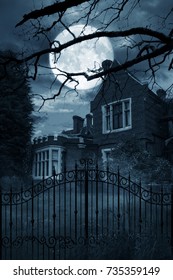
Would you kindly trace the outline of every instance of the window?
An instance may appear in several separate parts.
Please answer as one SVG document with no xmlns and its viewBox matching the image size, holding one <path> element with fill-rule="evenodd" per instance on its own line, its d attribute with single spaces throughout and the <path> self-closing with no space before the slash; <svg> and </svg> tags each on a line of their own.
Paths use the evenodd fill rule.
<svg viewBox="0 0 173 280">
<path fill-rule="evenodd" d="M 45 149 L 41 150 L 35 152 L 34 160 L 33 175 L 36 178 L 40 178 L 52 176 L 54 170 L 55 170 L 56 174 L 60 172 L 61 172 L 61 149 L 52 147 L 52 148 Z"/>
<path fill-rule="evenodd" d="M 110 130 L 111 129 L 110 126 L 110 106 L 106 106 L 105 109 L 105 116 L 106 126 L 106 130 Z"/>
<path fill-rule="evenodd" d="M 41 151 L 36 153 L 35 156 L 35 161 L 34 176 L 37 177 L 49 176 L 49 150 L 45 151 Z"/>
<path fill-rule="evenodd" d="M 52 170 L 56 172 L 54 173 L 58 173 L 58 150 L 52 150 Z"/>
<path fill-rule="evenodd" d="M 112 161 L 112 154 L 113 148 L 105 148 L 107 149 L 102 149 L 102 158 L 103 164 L 107 164 L 105 165 L 108 166 L 106 165 Z"/>
<path fill-rule="evenodd" d="M 122 111 L 122 103 L 114 103 L 116 104 L 112 104 L 112 129 L 115 130 L 113 129 L 118 129 L 123 127 L 123 122 L 122 118 L 123 120 Z"/>
<path fill-rule="evenodd" d="M 131 98 L 127 99 L 126 99 L 111 103 L 102 107 L 103 121 L 103 133 L 105 133 L 130 129 L 132 124 L 131 115 Z"/>
<path fill-rule="evenodd" d="M 111 152 L 110 148 L 109 150 L 103 150 L 103 157 L 104 161 L 108 162 L 109 161 L 110 161 Z"/>
</svg>

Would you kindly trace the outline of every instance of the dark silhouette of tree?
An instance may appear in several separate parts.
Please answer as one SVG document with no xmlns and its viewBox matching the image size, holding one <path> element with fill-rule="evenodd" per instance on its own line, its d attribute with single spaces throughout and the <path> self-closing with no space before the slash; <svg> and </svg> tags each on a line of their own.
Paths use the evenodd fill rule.
<svg viewBox="0 0 173 280">
<path fill-rule="evenodd" d="M 30 94 L 30 87 L 26 77 L 27 77 L 27 70 L 22 64 L 18 64 L 12 60 L 16 57 L 15 54 L 8 51 L 9 52 L 0 52 L 0 107 L 1 108 L 0 113 L 0 179 L 4 176 L 11 176 L 25 177 L 30 174 L 31 168 L 31 136 L 33 128 L 33 123 L 31 114 L 33 110 L 33 107 Z M 6 65 L 6 56 L 11 57 L 12 61 Z"/>
<path fill-rule="evenodd" d="M 142 0 L 116 0 L 112 1 L 92 0 L 88 1 L 82 0 L 73 0 L 71 1 L 66 0 L 62 1 L 57 1 L 53 4 L 41 8 L 24 15 L 22 20 L 17 23 L 16 27 L 25 26 L 33 29 L 29 29 L 31 40 L 37 37 L 39 41 L 42 37 L 47 40 L 47 47 L 23 56 L 24 57 L 15 61 L 20 62 L 29 62 L 34 68 L 34 73 L 32 78 L 36 80 L 38 73 L 38 67 L 41 65 L 42 57 L 53 52 L 55 53 L 57 63 L 62 51 L 69 47 L 84 41 L 87 41 L 96 38 L 104 37 L 118 39 L 124 38 L 130 42 L 126 47 L 126 55 L 122 63 L 114 67 L 93 69 L 90 75 L 86 72 L 70 73 L 68 71 L 62 73 L 66 78 L 59 90 L 52 98 L 54 98 L 60 94 L 64 85 L 71 81 L 75 81 L 77 86 L 75 78 L 80 75 L 85 77 L 89 81 L 101 77 L 103 77 L 109 73 L 115 72 L 132 67 L 143 62 L 147 62 L 145 66 L 145 71 L 150 72 L 154 83 L 155 81 L 155 76 L 159 70 L 162 64 L 166 65 L 168 71 L 172 71 L 173 65 L 172 53 L 173 47 L 173 31 L 172 26 L 169 21 L 173 11 L 172 9 L 164 16 L 160 15 L 160 19 L 162 28 L 158 31 L 156 27 L 152 27 L 152 21 L 146 26 L 138 26 L 130 25 L 130 18 L 133 17 L 136 10 L 140 11 L 140 6 L 145 2 Z M 72 39 L 65 43 L 57 42 L 55 47 L 55 40 L 50 38 L 55 30 L 62 30 L 63 27 L 72 35 Z M 70 30 L 70 26 L 80 23 L 84 25 L 80 35 L 76 37 Z M 97 31 L 87 35 L 84 34 L 86 25 L 91 25 L 97 27 Z M 80 10 L 79 16 L 74 15 L 75 9 Z M 122 24 L 126 21 L 127 24 Z"/>
</svg>

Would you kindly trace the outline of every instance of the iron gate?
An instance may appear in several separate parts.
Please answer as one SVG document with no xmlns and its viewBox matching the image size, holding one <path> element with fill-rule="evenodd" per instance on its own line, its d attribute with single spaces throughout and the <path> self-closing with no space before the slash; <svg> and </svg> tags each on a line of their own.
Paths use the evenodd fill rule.
<svg viewBox="0 0 173 280">
<path fill-rule="evenodd" d="M 75 259 L 88 258 L 89 251 L 107 245 L 106 240 L 115 240 L 123 234 L 130 236 L 141 236 L 146 234 L 158 237 L 166 237 L 172 246 L 173 228 L 173 209 L 172 205 L 173 197 L 173 191 L 168 191 L 161 187 L 160 190 L 155 190 L 151 187 L 146 189 L 139 184 L 132 182 L 130 176 L 126 178 L 120 175 L 119 171 L 116 173 L 111 172 L 108 166 L 106 170 L 102 170 L 90 159 L 80 160 L 80 165 L 76 164 L 74 170 L 64 172 L 43 180 L 37 184 L 26 190 L 21 189 L 19 193 L 9 192 L 0 194 L 0 212 L 1 226 L 0 230 L 1 246 L 1 259 Z"/>
</svg>

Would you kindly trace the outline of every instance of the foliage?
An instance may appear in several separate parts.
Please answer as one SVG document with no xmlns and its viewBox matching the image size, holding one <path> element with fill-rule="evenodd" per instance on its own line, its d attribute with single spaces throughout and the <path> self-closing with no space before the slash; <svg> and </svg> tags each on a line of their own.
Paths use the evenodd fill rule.
<svg viewBox="0 0 173 280">
<path fill-rule="evenodd" d="M 33 109 L 30 93 L 30 88 L 26 77 L 27 75 L 27 70 L 24 66 L 13 61 L 7 64 L 6 63 L 6 56 L 12 57 L 12 59 L 16 57 L 15 54 L 10 52 L 1 52 L 0 55 L 0 105 L 1 109 L 0 114 L 0 177 L 7 176 L 18 176 L 23 177 L 29 174 L 31 166 L 31 148 L 32 120 L 31 114 Z"/>
<path fill-rule="evenodd" d="M 128 140 L 121 140 L 116 143 L 112 151 L 111 156 L 111 167 L 115 170 L 120 169 L 121 174 L 127 177 L 130 172 L 134 180 L 141 180 L 148 183 L 154 182 L 158 182 L 169 181 L 171 180 L 172 167 L 170 161 L 163 157 L 154 155 L 145 149 L 140 147 L 136 139 L 133 137 Z"/>
</svg>

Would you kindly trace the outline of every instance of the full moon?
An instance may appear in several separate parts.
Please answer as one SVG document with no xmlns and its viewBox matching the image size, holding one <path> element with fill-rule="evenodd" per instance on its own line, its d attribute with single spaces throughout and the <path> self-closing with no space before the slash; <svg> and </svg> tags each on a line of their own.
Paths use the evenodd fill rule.
<svg viewBox="0 0 173 280">
<path fill-rule="evenodd" d="M 50 66 L 54 74 L 62 84 L 66 79 L 66 78 L 63 72 L 72 73 L 85 72 L 89 75 L 93 74 L 92 70 L 97 70 L 102 66 L 102 62 L 107 59 L 112 60 L 114 59 L 114 55 L 112 46 L 110 42 L 106 37 L 102 37 L 82 42 L 69 47 L 62 51 L 60 55 L 52 52 L 49 57 Z M 54 41 L 53 47 L 58 47 L 59 43 L 63 44 L 75 38 L 71 34 L 73 33 L 75 37 L 91 34 L 97 31 L 97 29 L 91 26 L 75 25 L 69 28 L 70 31 L 66 30 L 57 35 Z M 81 90 L 90 89 L 97 86 L 101 83 L 101 79 L 95 79 L 88 82 L 84 76 L 81 75 L 72 77 L 78 82 L 72 81 L 65 84 L 71 88 L 77 87 L 76 88 Z"/>
</svg>

